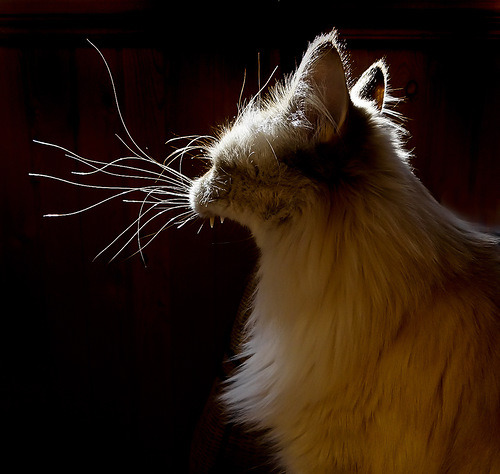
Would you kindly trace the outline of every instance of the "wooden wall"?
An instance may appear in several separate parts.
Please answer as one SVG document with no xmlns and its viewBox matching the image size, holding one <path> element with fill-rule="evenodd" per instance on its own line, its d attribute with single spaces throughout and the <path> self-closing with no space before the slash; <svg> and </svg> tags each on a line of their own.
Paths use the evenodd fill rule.
<svg viewBox="0 0 500 474">
<path fill-rule="evenodd" d="M 100 46 L 115 76 L 119 99 L 128 127 L 138 143 L 161 161 L 172 150 L 163 143 L 176 135 L 211 133 L 214 125 L 234 116 L 246 68 L 245 97 L 257 92 L 257 54 L 263 83 L 277 64 L 277 78 L 291 71 L 307 44 L 318 33 L 337 25 L 352 51 L 354 77 L 379 57 L 387 57 L 395 96 L 405 100 L 397 109 L 406 116 L 416 172 L 436 198 L 468 218 L 492 229 L 500 227 L 500 141 L 498 130 L 500 56 L 499 11 L 494 2 L 456 2 L 452 10 L 430 2 L 381 3 L 377 9 L 323 7 L 313 2 L 303 15 L 283 2 L 256 2 L 220 9 L 163 11 L 153 1 L 4 2 L 0 4 L 0 171 L 1 339 L 0 401 L 5 454 L 19 464 L 44 466 L 69 473 L 79 466 L 137 467 L 137 472 L 185 472 L 191 434 L 221 358 L 246 277 L 257 255 L 248 232 L 228 221 L 212 230 L 206 224 L 197 235 L 201 222 L 164 232 L 145 252 L 146 269 L 138 256 L 109 263 L 110 253 L 93 263 L 91 259 L 133 220 L 139 210 L 118 200 L 79 216 L 51 219 L 41 217 L 44 213 L 69 211 L 86 206 L 103 197 L 102 193 L 28 176 L 28 172 L 45 173 L 72 179 L 71 170 L 80 168 L 58 151 L 32 143 L 34 139 L 53 142 L 96 160 L 109 161 L 126 152 L 113 134 L 122 133 L 107 73 L 97 53 L 84 41 L 87 36 Z M 196 162 L 186 160 L 185 170 L 194 177 L 203 168 Z"/>
</svg>

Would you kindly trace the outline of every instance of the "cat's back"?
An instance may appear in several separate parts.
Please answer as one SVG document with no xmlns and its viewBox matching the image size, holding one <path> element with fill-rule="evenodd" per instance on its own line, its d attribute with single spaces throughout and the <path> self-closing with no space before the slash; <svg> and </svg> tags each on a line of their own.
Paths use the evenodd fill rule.
<svg viewBox="0 0 500 474">
<path fill-rule="evenodd" d="M 338 472 L 411 473 L 500 473 L 500 294 L 500 261 L 498 247 L 492 240 L 477 235 L 468 246 L 468 258 L 462 258 L 463 268 L 449 274 L 436 285 L 430 293 L 404 315 L 401 326 L 392 336 L 380 335 L 383 340 L 380 351 L 369 360 L 363 360 L 345 376 L 345 384 L 332 383 L 324 398 L 306 406 L 294 421 L 290 415 L 283 423 L 299 442 L 290 443 L 294 452 L 284 452 L 292 472 L 331 472 L 332 466 L 337 466 Z M 298 452 L 311 452 L 318 465 L 318 471 L 308 471 L 307 464 L 312 457 L 302 456 Z"/>
<path fill-rule="evenodd" d="M 374 472 L 405 472 L 410 466 L 387 470 L 398 458 L 397 451 L 377 450 L 379 445 L 398 447 L 408 458 L 413 453 L 426 453 L 424 461 L 415 459 L 415 470 L 407 472 L 500 473 L 500 248 L 491 242 L 485 246 L 483 242 L 475 242 L 472 246 L 468 264 L 464 264 L 463 272 L 450 276 L 434 289 L 428 299 L 418 306 L 379 360 L 375 370 L 373 392 L 377 401 L 377 423 L 373 424 L 369 438 L 375 440 L 371 450 Z"/>
</svg>

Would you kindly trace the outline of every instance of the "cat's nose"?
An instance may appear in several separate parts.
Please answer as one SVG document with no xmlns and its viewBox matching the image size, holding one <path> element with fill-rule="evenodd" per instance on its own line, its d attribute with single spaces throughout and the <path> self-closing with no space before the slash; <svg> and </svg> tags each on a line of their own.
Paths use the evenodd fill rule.
<svg viewBox="0 0 500 474">
<path fill-rule="evenodd" d="M 204 191 L 203 190 L 204 187 L 203 182 L 204 177 L 200 177 L 193 182 L 189 192 L 189 199 L 190 205 L 193 211 L 200 215 L 203 215 L 206 208 L 206 202 L 204 205 L 203 203 L 205 200 L 203 198 Z"/>
<path fill-rule="evenodd" d="M 219 198 L 219 187 L 214 184 L 214 179 L 212 169 L 204 175 L 194 181 L 189 192 L 191 208 L 202 217 L 210 217 L 216 214 L 209 209 Z"/>
</svg>

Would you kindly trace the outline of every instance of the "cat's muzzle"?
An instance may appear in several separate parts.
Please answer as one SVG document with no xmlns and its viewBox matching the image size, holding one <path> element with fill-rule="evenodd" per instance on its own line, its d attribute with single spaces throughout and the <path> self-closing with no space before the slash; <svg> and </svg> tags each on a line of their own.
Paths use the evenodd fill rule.
<svg viewBox="0 0 500 474">
<path fill-rule="evenodd" d="M 214 173 L 210 171 L 194 181 L 190 190 L 190 206 L 200 217 L 209 218 L 212 224 L 214 217 L 220 215 L 222 223 L 224 217 L 221 216 L 222 201 L 229 191 L 227 187 L 226 183 L 222 183 L 214 177 Z"/>
</svg>

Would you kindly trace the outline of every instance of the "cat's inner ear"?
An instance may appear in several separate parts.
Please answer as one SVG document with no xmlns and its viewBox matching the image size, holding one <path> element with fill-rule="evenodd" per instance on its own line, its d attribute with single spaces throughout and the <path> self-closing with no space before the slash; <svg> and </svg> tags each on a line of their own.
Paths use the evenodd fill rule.
<svg viewBox="0 0 500 474">
<path fill-rule="evenodd" d="M 351 96 L 359 99 L 373 103 L 380 112 L 383 109 L 386 95 L 387 81 L 387 69 L 383 61 L 378 61 L 366 70 L 351 90 Z"/>
<path fill-rule="evenodd" d="M 312 92 L 305 102 L 305 115 L 309 122 L 315 127 L 316 139 L 321 142 L 329 142 L 339 134 L 346 119 L 349 103 L 349 96 L 342 59 L 337 49 L 334 34 L 321 37 L 314 42 L 307 51 L 297 72 L 301 76 L 300 79 L 308 84 Z"/>
</svg>

